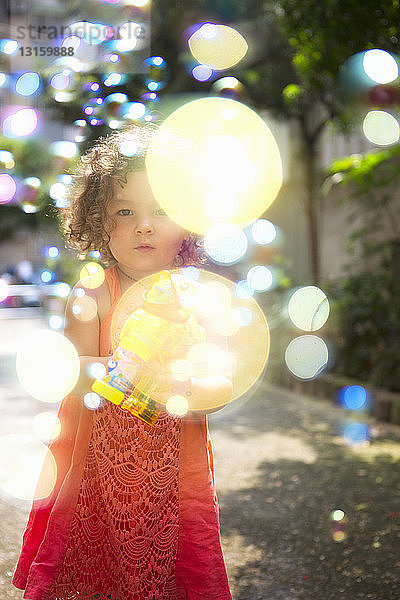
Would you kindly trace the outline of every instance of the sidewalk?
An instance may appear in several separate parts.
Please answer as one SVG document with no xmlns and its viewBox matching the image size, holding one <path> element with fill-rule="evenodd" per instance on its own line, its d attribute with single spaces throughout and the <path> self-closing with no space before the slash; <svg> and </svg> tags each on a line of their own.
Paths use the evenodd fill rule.
<svg viewBox="0 0 400 600">
<path fill-rule="evenodd" d="M 222 541 L 233 600 L 356 600 L 360 599 L 395 600 L 400 599 L 400 540 L 399 535 L 400 513 L 399 491 L 400 427 L 377 422 L 369 417 L 361 418 L 330 403 L 300 396 L 262 382 L 252 397 L 245 402 L 241 400 L 208 418 L 216 462 L 216 483 L 220 507 Z M 0 541 L 0 596 L 2 600 L 22 599 L 22 593 L 11 586 L 11 576 L 19 553 L 21 538 L 30 504 L 20 501 L 7 502 L 0 495 L 1 536 Z M 25 397 L 19 385 L 9 382 L 3 388 L 0 403 L 2 417 L 1 434 L 8 433 L 21 416 L 23 429 L 32 414 L 44 409 Z M 369 424 L 371 441 L 357 446 L 349 446 L 342 436 L 343 425 L 356 420 Z M 347 523 L 340 522 L 345 536 L 343 541 L 334 541 L 331 514 L 335 509 L 344 511 Z"/>
<path fill-rule="evenodd" d="M 379 422 L 336 406 L 330 402 L 304 397 L 263 382 L 249 401 L 210 416 L 209 421 L 216 462 L 216 483 L 220 507 L 222 540 L 233 600 L 358 600 L 370 598 L 376 600 L 400 600 L 400 481 L 399 470 L 400 448 L 400 427 Z M 345 441 L 342 434 L 345 426 L 354 421 L 369 424 L 370 441 L 352 446 Z M 336 523 L 338 539 L 344 531 L 343 541 L 334 541 L 334 521 L 330 518 L 333 510 L 343 510 L 346 521 Z"/>
</svg>

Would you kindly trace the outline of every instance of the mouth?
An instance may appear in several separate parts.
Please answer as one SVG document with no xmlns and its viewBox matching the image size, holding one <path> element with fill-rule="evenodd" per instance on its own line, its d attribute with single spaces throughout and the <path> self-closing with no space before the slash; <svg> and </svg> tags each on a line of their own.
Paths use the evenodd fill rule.
<svg viewBox="0 0 400 600">
<path fill-rule="evenodd" d="M 154 248 L 154 247 L 148 244 L 142 244 L 135 247 L 135 250 L 142 252 L 148 252 L 155 249 Z"/>
</svg>

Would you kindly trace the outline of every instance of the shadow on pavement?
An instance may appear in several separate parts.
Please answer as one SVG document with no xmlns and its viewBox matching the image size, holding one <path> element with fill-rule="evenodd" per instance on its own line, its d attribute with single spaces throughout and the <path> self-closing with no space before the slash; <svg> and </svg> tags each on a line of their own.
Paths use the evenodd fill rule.
<svg viewBox="0 0 400 600">
<path fill-rule="evenodd" d="M 327 401 L 304 398 L 264 383 L 246 403 L 230 407 L 208 417 L 216 461 L 216 479 L 224 553 L 234 600 L 303 600 L 317 598 L 321 600 L 355 599 L 396 600 L 400 598 L 399 570 L 400 564 L 400 512 L 399 491 L 400 427 L 376 422 L 372 417 L 345 410 Z M 342 436 L 344 426 L 355 421 L 369 424 L 370 441 L 351 446 Z M 332 521 L 331 514 L 335 509 L 345 512 L 345 519 L 339 522 Z"/>
</svg>

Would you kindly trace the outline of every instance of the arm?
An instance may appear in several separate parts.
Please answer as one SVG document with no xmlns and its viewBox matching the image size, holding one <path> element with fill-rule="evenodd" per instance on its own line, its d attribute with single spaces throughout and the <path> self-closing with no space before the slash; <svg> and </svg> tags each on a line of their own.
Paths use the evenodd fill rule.
<svg viewBox="0 0 400 600">
<path fill-rule="evenodd" d="M 74 303 L 77 299 L 75 292 L 77 288 L 84 289 L 87 296 L 93 298 L 97 302 L 96 290 L 92 290 L 85 288 L 79 281 L 72 290 L 67 302 L 65 312 L 65 320 L 64 335 L 72 342 L 78 353 L 80 360 L 80 374 L 78 382 L 72 391 L 73 394 L 82 395 L 82 396 L 91 391 L 91 384 L 95 380 L 88 375 L 88 368 L 91 362 L 100 362 L 106 365 L 109 357 L 100 357 L 99 344 L 99 335 L 100 327 L 98 314 L 89 320 L 81 320 L 74 314 L 73 309 Z"/>
</svg>

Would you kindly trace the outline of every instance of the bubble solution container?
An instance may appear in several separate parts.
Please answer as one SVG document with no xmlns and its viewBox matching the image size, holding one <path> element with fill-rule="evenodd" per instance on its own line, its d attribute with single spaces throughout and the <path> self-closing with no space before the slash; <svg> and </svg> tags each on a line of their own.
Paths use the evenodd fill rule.
<svg viewBox="0 0 400 600">
<path fill-rule="evenodd" d="M 107 371 L 103 378 L 93 383 L 92 390 L 113 403 L 130 412 L 150 425 L 154 425 L 160 413 L 150 395 L 152 391 L 159 388 L 156 384 L 156 378 L 151 376 L 151 371 L 147 367 L 147 362 L 156 357 L 162 362 L 168 357 L 168 347 L 172 348 L 179 344 L 189 345 L 205 339 L 204 330 L 181 305 L 169 271 L 162 271 L 155 276 L 151 289 L 144 293 L 144 307 L 136 310 L 129 316 L 121 330 L 119 345 L 107 365 Z"/>
</svg>

